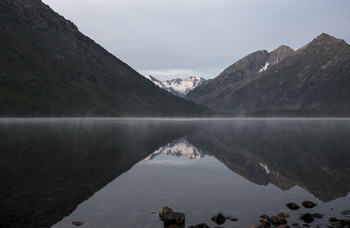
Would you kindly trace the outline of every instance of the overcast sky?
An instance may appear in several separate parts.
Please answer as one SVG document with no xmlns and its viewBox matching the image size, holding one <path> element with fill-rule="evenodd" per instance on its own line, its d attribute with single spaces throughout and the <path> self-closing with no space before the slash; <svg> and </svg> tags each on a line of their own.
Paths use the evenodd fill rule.
<svg viewBox="0 0 350 228">
<path fill-rule="evenodd" d="M 178 77 L 183 78 L 190 76 L 201 76 L 205 78 L 214 78 L 227 67 L 248 54 L 257 50 L 264 50 L 271 51 L 283 44 L 297 49 L 309 42 L 323 32 L 345 40 L 350 44 L 350 0 L 202 0 L 42 0 L 54 10 L 77 25 L 80 31 L 101 45 L 110 52 L 142 74 L 150 74 L 161 80 L 170 79 Z"/>
</svg>

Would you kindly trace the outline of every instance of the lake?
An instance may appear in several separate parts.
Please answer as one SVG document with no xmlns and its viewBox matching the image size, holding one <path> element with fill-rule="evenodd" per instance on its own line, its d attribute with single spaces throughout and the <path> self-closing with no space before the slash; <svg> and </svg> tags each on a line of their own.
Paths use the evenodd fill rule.
<svg viewBox="0 0 350 228">
<path fill-rule="evenodd" d="M 226 220 L 222 227 L 246 227 L 258 223 L 258 217 L 263 214 L 270 216 L 283 212 L 289 213 L 288 224 L 297 223 L 301 225 L 305 223 L 298 217 L 303 213 L 322 213 L 324 217 L 315 219 L 311 226 L 328 227 L 330 217 L 349 219 L 350 198 L 350 119 L 295 119 L 291 118 L 181 119 L 131 118 L 120 119 L 100 118 L 48 118 L 24 119 L 0 119 L 0 212 L 0 227 L 74 227 L 73 221 L 83 222 L 82 227 L 164 227 L 158 216 L 159 212 L 165 205 L 186 215 L 186 227 L 204 222 L 211 227 L 217 226 L 210 218 L 218 212 L 238 218 L 238 222 Z M 318 205 L 311 209 L 305 208 L 300 204 L 306 200 L 314 202 Z M 289 210 L 285 203 L 296 202 L 301 208 L 295 211 Z"/>
</svg>

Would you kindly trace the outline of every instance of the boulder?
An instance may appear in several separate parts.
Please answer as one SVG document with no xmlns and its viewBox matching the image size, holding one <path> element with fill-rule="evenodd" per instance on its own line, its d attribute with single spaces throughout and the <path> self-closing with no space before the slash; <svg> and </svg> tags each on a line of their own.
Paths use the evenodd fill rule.
<svg viewBox="0 0 350 228">
<path fill-rule="evenodd" d="M 176 225 L 180 225 L 180 227 L 184 227 L 185 221 L 185 217 L 184 213 L 180 212 L 174 212 L 171 208 L 167 207 L 163 207 L 163 208 L 159 213 L 160 220 L 163 221 L 164 225 L 165 226 Z"/>
<path fill-rule="evenodd" d="M 274 225 L 278 225 L 287 224 L 287 220 L 285 218 L 278 216 L 272 216 L 270 219 L 271 223 Z"/>
<path fill-rule="evenodd" d="M 312 214 L 308 213 L 304 214 L 303 213 L 300 217 L 300 220 L 301 218 L 304 222 L 308 223 L 312 223 L 314 220 L 314 218 Z"/>
<path fill-rule="evenodd" d="M 312 208 L 317 205 L 316 203 L 309 201 L 303 201 L 302 204 L 305 208 Z"/>
<path fill-rule="evenodd" d="M 291 210 L 298 210 L 300 208 L 296 203 L 292 202 L 288 203 L 285 205 Z"/>
<path fill-rule="evenodd" d="M 222 214 L 219 212 L 218 213 L 214 215 L 211 219 L 213 221 L 217 224 L 219 225 L 223 224 L 226 220 L 226 217 Z"/>
</svg>

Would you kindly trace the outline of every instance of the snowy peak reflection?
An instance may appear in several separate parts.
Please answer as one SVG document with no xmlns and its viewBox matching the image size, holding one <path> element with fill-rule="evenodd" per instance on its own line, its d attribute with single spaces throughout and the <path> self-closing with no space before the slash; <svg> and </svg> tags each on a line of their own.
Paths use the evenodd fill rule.
<svg viewBox="0 0 350 228">
<path fill-rule="evenodd" d="M 199 159 L 204 158 L 205 154 L 191 144 L 184 138 L 180 138 L 180 139 L 173 140 L 172 142 L 167 144 L 167 145 L 161 147 L 155 151 L 150 155 L 143 160 L 151 160 L 157 156 L 161 154 L 171 155 L 174 156 L 179 157 L 184 156 L 190 159 Z"/>
</svg>

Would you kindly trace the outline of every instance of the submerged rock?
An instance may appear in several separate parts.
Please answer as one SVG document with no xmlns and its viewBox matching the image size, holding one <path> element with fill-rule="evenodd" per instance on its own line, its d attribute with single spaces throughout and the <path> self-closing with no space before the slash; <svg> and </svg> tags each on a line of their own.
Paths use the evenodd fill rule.
<svg viewBox="0 0 350 228">
<path fill-rule="evenodd" d="M 312 208 L 317 205 L 316 203 L 309 201 L 303 201 L 302 204 L 305 208 Z"/>
<path fill-rule="evenodd" d="M 192 226 L 187 227 L 189 228 L 209 228 L 209 226 L 207 224 L 203 223 L 199 224 Z"/>
<path fill-rule="evenodd" d="M 283 212 L 282 212 L 277 215 L 280 217 L 287 218 L 291 216 L 287 213 Z"/>
<path fill-rule="evenodd" d="M 225 218 L 231 221 L 236 221 L 240 219 L 237 218 L 232 216 L 228 216 Z"/>
<path fill-rule="evenodd" d="M 333 223 L 334 222 L 338 222 L 338 219 L 333 217 L 332 216 L 329 220 L 329 222 Z"/>
<path fill-rule="evenodd" d="M 263 228 L 268 227 L 270 226 L 265 226 L 265 224 L 258 224 L 254 225 L 251 225 L 247 228 Z"/>
<path fill-rule="evenodd" d="M 218 213 L 214 215 L 211 219 L 213 221 L 217 224 L 219 225 L 223 224 L 226 220 L 226 217 L 222 214 L 219 212 Z"/>
<path fill-rule="evenodd" d="M 290 228 L 290 226 L 285 224 L 281 224 L 283 225 L 280 225 L 276 228 Z"/>
<path fill-rule="evenodd" d="M 288 203 L 285 205 L 291 210 L 298 210 L 300 208 L 296 203 L 292 202 Z"/>
<path fill-rule="evenodd" d="M 314 213 L 313 216 L 314 218 L 318 218 L 319 219 L 323 218 L 324 215 L 319 213 Z"/>
<path fill-rule="evenodd" d="M 308 213 L 304 214 L 303 213 L 300 217 L 300 220 L 301 218 L 304 222 L 308 223 L 312 223 L 314 220 L 314 218 L 312 214 Z"/>
<path fill-rule="evenodd" d="M 84 224 L 84 222 L 78 221 L 73 221 L 72 224 L 76 226 L 80 226 Z"/>
<path fill-rule="evenodd" d="M 272 216 L 270 219 L 271 223 L 274 225 L 280 225 L 287 224 L 287 220 L 285 218 L 278 216 Z"/>
<path fill-rule="evenodd" d="M 339 219 L 340 224 L 343 226 L 348 226 L 346 227 L 350 226 L 350 219 Z"/>
</svg>

